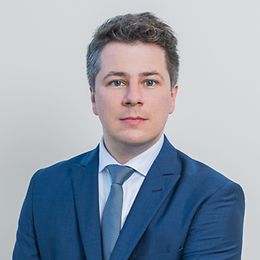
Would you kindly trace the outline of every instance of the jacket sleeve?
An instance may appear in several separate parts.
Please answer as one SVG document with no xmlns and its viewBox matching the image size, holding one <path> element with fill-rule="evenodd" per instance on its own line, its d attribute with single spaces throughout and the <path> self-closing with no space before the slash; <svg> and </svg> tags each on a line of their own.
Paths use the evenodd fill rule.
<svg viewBox="0 0 260 260">
<path fill-rule="evenodd" d="M 13 260 L 40 260 L 39 252 L 37 242 L 34 225 L 33 216 L 33 196 L 34 176 L 30 182 L 28 190 L 21 210 L 16 237 L 16 241 L 13 253 Z"/>
<path fill-rule="evenodd" d="M 183 260 L 241 260 L 244 210 L 245 205 L 244 198 L 244 194 L 241 187 L 237 184 L 231 181 L 219 189 L 206 200 L 204 202 L 198 210 L 194 218 L 185 244 L 183 250 Z"/>
</svg>

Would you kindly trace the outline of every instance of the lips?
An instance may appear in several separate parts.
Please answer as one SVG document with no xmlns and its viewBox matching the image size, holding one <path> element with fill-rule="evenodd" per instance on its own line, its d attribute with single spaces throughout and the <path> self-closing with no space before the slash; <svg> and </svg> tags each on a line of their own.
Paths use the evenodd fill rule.
<svg viewBox="0 0 260 260">
<path fill-rule="evenodd" d="M 129 117 L 121 118 L 120 120 L 125 123 L 128 124 L 133 125 L 137 125 L 143 123 L 148 119 L 141 117 L 137 116 L 139 117 Z"/>
</svg>

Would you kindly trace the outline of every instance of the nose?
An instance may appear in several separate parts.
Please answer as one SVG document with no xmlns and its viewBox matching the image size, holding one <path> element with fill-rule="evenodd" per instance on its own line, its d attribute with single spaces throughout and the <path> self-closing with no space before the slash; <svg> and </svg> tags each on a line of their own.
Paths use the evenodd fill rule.
<svg viewBox="0 0 260 260">
<path fill-rule="evenodd" d="M 141 88 L 142 87 L 137 84 L 129 84 L 127 88 L 122 102 L 124 106 L 131 106 L 142 105 L 143 103 L 143 97 Z"/>
</svg>

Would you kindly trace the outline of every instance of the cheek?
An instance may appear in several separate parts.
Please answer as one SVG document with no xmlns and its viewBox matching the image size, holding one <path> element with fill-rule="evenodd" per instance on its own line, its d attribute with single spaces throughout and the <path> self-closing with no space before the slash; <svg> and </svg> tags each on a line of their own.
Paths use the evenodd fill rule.
<svg viewBox="0 0 260 260">
<path fill-rule="evenodd" d="M 115 102 L 113 98 L 114 97 L 110 97 L 107 95 L 97 95 L 94 103 L 93 104 L 93 112 L 100 117 L 101 121 L 102 119 L 106 119 L 112 116 L 116 111 L 115 106 Z"/>
<path fill-rule="evenodd" d="M 92 98 L 92 108 L 93 112 L 95 115 L 99 115 L 102 114 L 102 108 L 104 105 L 104 101 L 106 100 L 103 100 L 102 95 L 101 97 L 100 93 L 95 93 L 95 94 Z"/>
<path fill-rule="evenodd" d="M 165 101 L 161 103 L 164 103 L 164 113 L 168 115 L 172 113 L 173 113 L 174 109 L 175 99 L 171 96 L 168 95 L 164 97 L 166 98 L 164 99 Z"/>
<path fill-rule="evenodd" d="M 172 113 L 174 107 L 172 99 L 167 95 L 165 95 L 158 98 L 154 101 L 154 105 L 152 106 L 154 111 L 153 112 L 159 116 L 163 118 L 168 116 L 168 114 Z"/>
</svg>

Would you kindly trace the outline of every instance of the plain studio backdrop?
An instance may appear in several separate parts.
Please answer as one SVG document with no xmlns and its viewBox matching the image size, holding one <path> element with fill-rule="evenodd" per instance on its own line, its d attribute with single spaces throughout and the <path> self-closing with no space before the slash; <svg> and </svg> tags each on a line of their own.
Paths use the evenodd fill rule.
<svg viewBox="0 0 260 260">
<path fill-rule="evenodd" d="M 260 213 L 259 206 L 259 153 L 260 146 L 259 135 L 260 131 L 259 116 L 260 107 L 259 66 L 260 26 L 259 1 L 220 0 L 216 1 L 201 0 L 191 1 L 186 0 L 166 1 L 119 1 L 47 0 L 43 1 L 27 0 L 22 1 L 14 0 L 0 2 L 0 25 L 1 29 L 0 52 L 0 172 L 1 176 L 0 189 L 0 259 L 10 259 L 14 243 L 20 209 L 32 174 L 38 169 L 81 153 L 96 146 L 101 137 L 101 128 L 97 117 L 92 114 L 90 101 L 89 88 L 86 76 L 85 61 L 86 48 L 96 27 L 113 15 L 148 11 L 153 12 L 171 25 L 179 40 L 179 51 L 181 64 L 179 82 L 180 87 L 175 113 L 170 116 L 166 129 L 166 134 L 176 147 L 193 157 L 206 163 L 242 185 L 246 195 L 246 209 L 244 233 L 243 259 L 260 259 L 258 238 Z"/>
</svg>

